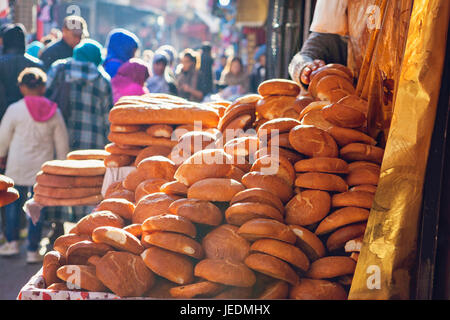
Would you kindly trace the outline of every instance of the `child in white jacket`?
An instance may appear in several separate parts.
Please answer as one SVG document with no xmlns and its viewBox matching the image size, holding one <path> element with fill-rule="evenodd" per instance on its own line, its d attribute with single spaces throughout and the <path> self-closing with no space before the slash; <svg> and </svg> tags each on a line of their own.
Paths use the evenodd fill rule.
<svg viewBox="0 0 450 320">
<path fill-rule="evenodd" d="M 20 195 L 20 199 L 6 207 L 6 226 L 5 234 L 7 243 L 0 247 L 0 255 L 14 255 L 19 253 L 19 235 L 20 217 L 23 213 L 22 209 L 24 202 L 32 197 L 36 176 L 44 162 L 54 159 L 64 159 L 69 150 L 68 141 L 68 135 L 64 120 L 56 104 L 44 97 L 46 86 L 46 74 L 38 68 L 26 68 L 20 74 L 18 78 L 19 87 L 24 98 L 10 105 L 6 111 L 0 125 L 0 159 L 7 155 L 5 175 L 12 178 Z M 29 218 L 28 225 L 28 242 L 27 263 L 40 262 L 42 258 L 38 251 L 42 230 L 42 218 L 35 226 Z"/>
</svg>

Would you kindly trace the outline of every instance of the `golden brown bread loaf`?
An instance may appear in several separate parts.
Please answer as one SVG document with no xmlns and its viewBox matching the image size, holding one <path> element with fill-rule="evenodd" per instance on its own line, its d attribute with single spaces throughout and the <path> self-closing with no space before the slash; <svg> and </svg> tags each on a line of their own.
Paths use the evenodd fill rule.
<svg viewBox="0 0 450 320">
<path fill-rule="evenodd" d="M 321 100 L 327 100 L 329 92 L 336 89 L 340 89 L 344 90 L 348 94 L 355 94 L 355 89 L 352 83 L 347 78 L 336 75 L 326 75 L 318 80 L 317 85 L 313 82 L 309 87 L 311 94 Z"/>
<path fill-rule="evenodd" d="M 172 149 L 172 147 L 168 146 L 152 145 L 142 149 L 140 149 L 136 156 L 135 163 L 136 168 L 142 160 L 149 157 L 154 156 L 161 156 L 168 157 Z"/>
<path fill-rule="evenodd" d="M 167 213 L 169 208 L 170 204 L 175 201 L 178 197 L 165 194 L 161 192 L 145 195 L 137 204 L 132 218 L 132 223 L 138 223 L 142 224 L 147 218 L 161 214 Z"/>
<path fill-rule="evenodd" d="M 348 128 L 345 128 L 337 126 L 332 126 L 326 130 L 335 140 L 340 147 L 344 147 L 345 146 L 352 143 L 362 143 L 372 145 L 376 145 L 376 140 L 360 131 Z"/>
<path fill-rule="evenodd" d="M 350 171 L 346 178 L 348 185 L 352 186 L 359 185 L 377 185 L 379 180 L 380 173 L 380 169 L 379 169 L 375 167 L 359 167 Z"/>
<path fill-rule="evenodd" d="M 344 160 L 337 158 L 318 157 L 314 158 L 301 160 L 295 163 L 294 167 L 296 172 L 321 172 L 326 173 L 347 174 L 349 171 L 349 166 Z"/>
<path fill-rule="evenodd" d="M 242 177 L 242 184 L 247 188 L 259 188 L 267 190 L 275 195 L 284 203 L 288 202 L 291 199 L 293 191 L 291 186 L 286 183 L 282 178 L 272 175 L 266 175 L 260 172 L 249 172 Z"/>
<path fill-rule="evenodd" d="M 350 240 L 358 237 L 363 236 L 366 228 L 366 223 L 356 223 L 340 228 L 335 231 L 328 237 L 326 245 L 328 251 L 332 252 L 332 251 L 340 249 L 344 247 L 346 242 Z"/>
<path fill-rule="evenodd" d="M 83 206 L 96 205 L 103 200 L 103 196 L 101 194 L 84 197 L 80 198 L 60 199 L 52 198 L 40 195 L 41 194 L 34 194 L 34 200 L 38 203 L 43 206 Z M 17 196 L 18 199 L 18 193 Z M 0 197 L 1 200 L 1 194 Z"/>
<path fill-rule="evenodd" d="M 298 120 L 301 121 L 306 114 L 312 111 L 319 111 L 324 107 L 330 104 L 329 101 L 316 101 L 312 102 L 302 110 L 299 114 Z M 321 114 L 321 112 L 318 113 Z"/>
<path fill-rule="evenodd" d="M 53 160 L 45 162 L 42 166 L 41 169 L 44 173 L 56 175 L 75 176 L 97 176 L 104 175 L 106 170 L 105 166 L 103 161 L 99 160 Z"/>
<path fill-rule="evenodd" d="M 86 264 L 92 266 L 96 266 L 99 261 L 100 261 L 101 257 L 97 255 L 92 255 L 94 256 L 90 256 L 87 261 Z"/>
<path fill-rule="evenodd" d="M 283 204 L 277 196 L 270 192 L 264 189 L 260 188 L 251 188 L 242 191 L 238 193 L 232 198 L 230 202 L 230 206 L 237 203 L 246 202 L 253 202 L 271 205 L 275 208 L 278 209 L 281 214 L 285 212 Z"/>
<path fill-rule="evenodd" d="M 196 228 L 194 224 L 190 220 L 178 215 L 168 214 L 160 214 L 146 219 L 142 225 L 142 231 L 147 233 L 152 233 L 158 231 L 164 231 L 173 232 L 177 233 L 184 234 L 192 238 L 196 238 Z"/>
<path fill-rule="evenodd" d="M 333 103 L 321 109 L 324 119 L 337 126 L 347 128 L 358 128 L 364 125 L 366 121 L 365 114 L 353 108 L 340 103 Z"/>
<path fill-rule="evenodd" d="M 124 228 L 124 221 L 120 216 L 109 211 L 98 211 L 87 215 L 78 221 L 74 228 L 73 228 L 71 232 L 79 235 L 83 234 L 91 236 L 93 230 L 98 227 L 105 226 L 111 226 L 120 228 Z"/>
<path fill-rule="evenodd" d="M 265 174 L 275 175 L 283 179 L 287 184 L 293 186 L 295 179 L 295 171 L 293 166 L 287 158 L 281 155 L 265 155 L 255 160 L 250 171 L 257 171 L 261 172 Z"/>
<path fill-rule="evenodd" d="M 164 278 L 157 276 L 155 278 L 155 282 L 154 284 L 148 292 L 143 295 L 147 297 L 158 299 L 169 299 L 173 298 L 171 294 L 170 293 L 170 289 L 171 289 L 178 286 L 177 284 L 170 281 Z"/>
<path fill-rule="evenodd" d="M 273 219 L 283 223 L 283 216 L 279 210 L 268 204 L 255 202 L 240 202 L 232 205 L 226 209 L 225 214 L 226 221 L 230 224 L 240 226 L 250 220 L 258 218 L 262 218 Z"/>
<path fill-rule="evenodd" d="M 97 195 L 101 193 L 101 187 L 86 187 L 70 188 L 50 187 L 42 186 L 38 184 L 35 184 L 33 189 L 35 194 L 45 197 L 57 199 L 73 199 L 82 198 L 90 196 Z"/>
<path fill-rule="evenodd" d="M 253 288 L 251 287 L 229 287 L 229 288 L 215 296 L 211 298 L 214 299 L 225 300 L 236 299 L 249 299 L 252 295 Z"/>
<path fill-rule="evenodd" d="M 155 125 L 151 125 L 146 129 L 146 133 L 153 137 L 158 138 L 171 138 L 173 131 L 173 130 L 172 126 L 165 124 L 153 124 Z"/>
<path fill-rule="evenodd" d="M 109 168 L 117 168 L 121 167 L 130 166 L 134 163 L 135 157 L 129 155 L 121 154 L 111 154 L 106 157 L 104 161 L 106 167 Z"/>
<path fill-rule="evenodd" d="M 326 252 L 325 247 L 321 240 L 314 233 L 303 227 L 296 225 L 289 225 L 289 227 L 296 236 L 297 237 L 295 245 L 300 248 L 308 257 L 311 262 L 316 260 L 319 258 L 324 256 Z"/>
<path fill-rule="evenodd" d="M 101 187 L 103 183 L 104 176 L 90 176 L 86 177 L 76 176 L 67 176 L 46 174 L 41 171 L 36 175 L 36 183 L 39 185 L 49 187 L 69 188 L 90 187 Z"/>
<path fill-rule="evenodd" d="M 156 274 L 173 282 L 182 285 L 192 283 L 194 279 L 194 267 L 190 259 L 186 256 L 153 246 L 144 251 L 141 256 L 146 266 Z"/>
<path fill-rule="evenodd" d="M 270 120 L 278 118 L 288 117 L 292 112 L 296 114 L 294 108 L 294 104 L 296 100 L 296 96 L 273 95 L 267 96 L 257 102 L 256 107 L 256 112 L 261 116 L 265 118 Z"/>
<path fill-rule="evenodd" d="M 245 130 L 253 123 L 256 117 L 255 112 L 255 103 L 244 103 L 234 106 L 226 111 L 224 115 L 220 120 L 218 124 L 217 128 L 220 132 L 224 133 L 224 136 L 230 139 L 235 137 L 234 133 L 232 136 L 230 131 Z"/>
<path fill-rule="evenodd" d="M 287 299 L 288 298 L 289 290 L 289 286 L 287 282 L 280 280 L 273 282 L 266 286 L 264 290 L 257 298 L 257 299 L 268 300 L 283 299 Z"/>
<path fill-rule="evenodd" d="M 105 199 L 124 199 L 134 203 L 135 199 L 135 195 L 134 192 L 129 190 L 123 189 L 124 190 L 120 190 L 112 192 L 109 196 L 105 196 Z"/>
<path fill-rule="evenodd" d="M 4 191 L 0 191 L 0 207 L 2 207 L 14 202 L 15 201 L 20 198 L 19 192 L 13 187 L 11 187 Z"/>
<path fill-rule="evenodd" d="M 66 156 L 67 160 L 105 160 L 110 154 L 106 151 L 102 149 L 88 149 L 86 150 L 78 150 L 69 152 Z"/>
<path fill-rule="evenodd" d="M 188 190 L 187 186 L 177 181 L 170 181 L 160 186 L 160 191 L 169 194 L 175 195 L 186 196 Z"/>
<path fill-rule="evenodd" d="M 225 152 L 235 157 L 241 157 L 245 158 L 257 151 L 259 147 L 259 139 L 254 136 L 243 136 L 245 137 L 235 138 L 230 140 L 225 143 L 223 147 Z"/>
<path fill-rule="evenodd" d="M 100 243 L 95 243 L 86 239 L 85 241 L 81 241 L 73 244 L 69 246 L 66 252 L 66 256 L 67 264 L 78 265 L 86 265 L 88 258 L 94 255 L 98 256 L 102 256 L 108 252 L 112 250 L 112 247 L 106 244 Z"/>
<path fill-rule="evenodd" d="M 316 127 L 312 126 L 299 125 L 295 127 L 290 131 L 289 136 L 289 140 L 291 145 L 299 152 L 308 156 L 313 157 L 329 157 L 336 158 L 339 152 L 337 145 L 334 139 L 326 132 Z"/>
<path fill-rule="evenodd" d="M 190 198 L 209 201 L 217 201 L 221 202 L 230 201 L 236 193 L 237 193 L 246 189 L 241 183 L 237 181 L 232 179 L 222 178 L 205 178 L 207 179 L 200 180 L 191 185 L 188 190 L 187 197 Z"/>
<path fill-rule="evenodd" d="M 301 121 L 300 121 L 302 125 L 309 125 L 318 128 L 327 132 L 332 128 L 335 126 L 330 122 L 324 119 L 321 109 L 319 111 L 319 108 L 314 108 L 314 109 L 308 112 L 302 117 Z"/>
<path fill-rule="evenodd" d="M 305 272 L 308 270 L 310 264 L 309 260 L 305 254 L 298 248 L 288 243 L 282 241 L 271 239 L 261 239 L 254 242 L 251 247 L 251 252 L 257 252 L 267 254 L 282 260 Z"/>
<path fill-rule="evenodd" d="M 130 233 L 136 237 L 139 238 L 141 237 L 143 231 L 142 230 L 142 225 L 140 224 L 131 224 L 123 228 L 126 231 Z"/>
<path fill-rule="evenodd" d="M 135 191 L 135 200 L 137 204 L 141 199 L 147 195 L 154 193 L 160 192 L 160 188 L 163 184 L 167 183 L 167 179 L 157 178 L 151 178 L 141 182 L 136 188 Z"/>
<path fill-rule="evenodd" d="M 212 203 L 207 201 L 194 199 L 179 199 L 170 204 L 168 209 L 170 213 L 184 217 L 190 220 L 195 223 L 217 226 L 220 225 L 223 219 L 223 215 L 220 209 Z"/>
<path fill-rule="evenodd" d="M 138 172 L 146 179 L 155 178 L 161 178 L 169 181 L 173 180 L 173 178 L 176 168 L 175 163 L 166 157 L 160 156 L 152 156 L 142 160 L 137 167 Z"/>
<path fill-rule="evenodd" d="M 348 190 L 351 191 L 357 191 L 366 192 L 370 193 L 375 194 L 377 187 L 378 186 L 372 185 L 356 185 L 358 186 L 354 186 Z"/>
<path fill-rule="evenodd" d="M 315 279 L 328 279 L 333 278 L 344 275 L 353 274 L 355 270 L 356 264 L 354 260 L 348 257 L 342 256 L 328 256 L 319 259 L 313 262 L 310 267 L 306 275 L 307 277 Z"/>
<path fill-rule="evenodd" d="M 127 190 L 131 191 L 134 193 L 138 185 L 142 182 L 146 180 L 144 176 L 136 169 L 131 170 L 130 172 L 124 179 L 122 183 L 123 188 Z M 117 188 L 120 189 L 119 185 Z"/>
<path fill-rule="evenodd" d="M 137 297 L 141 296 L 151 288 L 154 283 L 154 275 L 146 266 L 140 257 L 128 252 L 109 252 L 99 260 L 96 266 L 96 274 L 105 286 L 109 288 L 112 292 L 121 297 Z"/>
<path fill-rule="evenodd" d="M 359 191 L 353 191 L 349 191 L 344 193 L 334 194 L 332 197 L 331 203 L 332 207 L 359 207 L 369 209 L 371 209 L 374 196 L 373 192 Z"/>
<path fill-rule="evenodd" d="M 238 227 L 232 225 L 224 224 L 214 229 L 205 236 L 202 241 L 202 245 L 205 252 L 205 257 L 211 259 L 221 259 L 241 262 L 248 256 L 250 249 L 250 243 L 237 233 Z"/>
<path fill-rule="evenodd" d="M 129 124 L 191 124 L 197 121 L 202 121 L 202 125 L 205 127 L 216 127 L 219 121 L 219 117 L 217 111 L 213 108 L 206 105 L 190 103 L 186 103 L 180 104 L 166 103 L 152 104 L 140 104 L 116 106 L 109 112 L 109 119 L 110 123 Z"/>
<path fill-rule="evenodd" d="M 363 240 L 364 237 L 363 236 L 359 236 L 359 237 L 350 240 L 346 242 L 344 248 L 345 252 L 360 252 L 361 248 L 362 248 Z"/>
<path fill-rule="evenodd" d="M 66 258 L 57 251 L 50 251 L 45 254 L 43 261 L 43 265 L 42 272 L 46 287 L 47 287 L 53 284 L 62 282 L 62 280 L 57 277 L 57 270 L 62 266 L 66 264 Z"/>
<path fill-rule="evenodd" d="M 212 282 L 239 287 L 250 287 L 254 285 L 256 280 L 254 273 L 242 262 L 219 259 L 206 259 L 199 262 L 195 267 L 194 272 L 195 276 L 205 279 Z"/>
<path fill-rule="evenodd" d="M 125 189 L 123 185 L 123 180 L 119 180 L 119 181 L 112 182 L 107 188 L 105 192 L 105 198 L 109 198 L 110 195 L 115 192 L 125 190 Z"/>
<path fill-rule="evenodd" d="M 318 235 L 326 234 L 346 225 L 364 221 L 368 221 L 367 220 L 369 216 L 369 211 L 365 209 L 356 207 L 345 207 L 335 211 L 322 220 L 314 232 Z"/>
<path fill-rule="evenodd" d="M 71 289 L 83 289 L 94 292 L 105 292 L 107 289 L 100 280 L 96 277 L 96 267 L 83 265 L 64 265 L 57 270 L 57 275 L 61 280 L 65 281 L 68 288 Z"/>
<path fill-rule="evenodd" d="M 299 278 L 295 271 L 289 266 L 289 264 L 273 256 L 261 253 L 253 253 L 248 256 L 245 260 L 245 264 L 251 269 L 264 274 L 268 275 L 273 278 L 285 281 L 293 285 L 298 284 Z"/>
<path fill-rule="evenodd" d="M 300 92 L 300 88 L 298 84 L 294 81 L 286 79 L 272 79 L 263 81 L 257 88 L 259 94 L 262 96 L 279 95 L 294 96 L 296 97 Z"/>
<path fill-rule="evenodd" d="M 260 148 L 260 149 L 255 152 L 253 157 L 252 158 L 252 159 L 256 159 L 262 156 L 270 154 L 278 154 L 286 158 L 293 164 L 303 159 L 302 155 L 301 155 L 296 151 L 291 149 L 287 149 L 282 147 L 276 146 L 272 146 L 268 145 L 270 146 Z"/>
<path fill-rule="evenodd" d="M 91 240 L 91 235 L 83 234 L 80 235 L 72 233 L 68 233 L 70 234 L 65 234 L 58 237 L 54 242 L 53 246 L 53 250 L 59 252 L 64 258 L 66 255 L 67 250 L 72 244 L 86 240 L 92 241 Z"/>
<path fill-rule="evenodd" d="M 354 108 L 367 115 L 368 111 L 368 102 L 362 98 L 357 95 L 347 95 L 347 96 L 338 101 L 338 103 L 341 103 Z"/>
<path fill-rule="evenodd" d="M 188 186 L 200 180 L 208 178 L 224 178 L 232 169 L 233 158 L 221 149 L 206 149 L 198 152 L 194 154 L 178 167 L 173 177 L 178 181 Z"/>
<path fill-rule="evenodd" d="M 348 185 L 339 175 L 317 172 L 308 172 L 306 173 L 298 174 L 295 182 L 295 186 L 308 189 L 316 189 L 325 191 L 344 192 L 348 191 Z"/>
<path fill-rule="evenodd" d="M 79 291 L 72 289 L 72 290 L 67 287 L 66 283 L 62 283 L 62 282 L 60 283 L 54 283 L 50 285 L 50 286 L 45 289 L 49 290 L 64 291 Z"/>
<path fill-rule="evenodd" d="M 111 198 L 109 199 L 104 199 L 95 209 L 95 211 L 109 211 L 125 219 L 129 220 L 131 219 L 135 209 L 135 204 L 125 199 L 119 199 Z"/>
<path fill-rule="evenodd" d="M 277 118 L 268 121 L 263 124 L 259 127 L 257 132 L 258 138 L 262 141 L 264 141 L 274 134 L 288 133 L 292 128 L 301 124 L 298 120 L 290 118 Z"/>
<path fill-rule="evenodd" d="M 224 113 L 224 115 L 228 113 L 237 106 L 243 104 L 251 104 L 256 105 L 257 102 L 261 99 L 262 99 L 262 96 L 258 94 L 248 94 L 246 95 L 245 95 L 236 99 L 226 107 L 226 109 Z"/>
<path fill-rule="evenodd" d="M 123 154 L 127 155 L 134 156 L 136 157 L 143 148 L 138 146 L 124 146 L 120 145 L 120 146 L 114 143 L 110 143 L 105 146 L 105 151 L 111 154 Z"/>
<path fill-rule="evenodd" d="M 242 177 L 247 173 L 235 166 L 232 166 L 232 168 L 228 175 L 224 178 L 236 180 L 237 181 L 241 183 L 242 179 Z"/>
<path fill-rule="evenodd" d="M 278 221 L 271 219 L 264 219 L 254 219 L 247 222 L 242 225 L 238 230 L 238 234 L 250 241 L 254 241 L 263 238 L 267 238 L 274 239 L 287 242 L 292 244 L 296 242 L 296 236 L 288 226 Z"/>
<path fill-rule="evenodd" d="M 340 151 L 340 155 L 344 160 L 353 161 L 369 161 L 377 163 L 377 164 L 381 164 L 384 153 L 384 149 L 371 145 L 359 143 L 352 143 L 343 147 Z"/>
<path fill-rule="evenodd" d="M 177 142 L 168 138 L 156 138 L 148 134 L 144 131 L 137 131 L 139 132 L 128 133 L 124 133 L 110 132 L 108 136 L 108 140 L 119 145 L 144 146 L 153 146 L 153 145 L 157 146 L 174 147 Z"/>
<path fill-rule="evenodd" d="M 344 288 L 340 284 L 326 280 L 322 280 L 302 278 L 299 283 L 295 286 L 291 288 L 289 296 L 291 299 L 302 300 L 347 300 L 347 294 Z"/>
<path fill-rule="evenodd" d="M 197 297 L 210 297 L 219 293 L 226 288 L 224 285 L 207 281 L 201 281 L 195 283 L 183 286 L 176 287 L 170 288 L 170 295 L 175 298 L 189 299 Z"/>
<path fill-rule="evenodd" d="M 305 190 L 293 197 L 286 205 L 286 214 L 285 221 L 289 224 L 295 224 L 304 226 L 313 224 L 320 221 L 329 213 L 331 202 L 331 198 L 328 192 L 317 190 Z"/>
<path fill-rule="evenodd" d="M 103 243 L 108 245 L 118 250 L 123 251 L 127 251 L 136 255 L 140 255 L 144 249 L 144 248 L 138 238 L 137 238 L 132 234 L 123 229 L 109 226 L 105 226 L 96 228 L 92 233 L 92 238 L 95 243 Z"/>
<path fill-rule="evenodd" d="M 138 125 L 123 125 L 111 124 L 110 126 L 110 130 L 111 132 L 124 133 L 131 133 L 135 132 L 140 131 L 144 128 L 143 127 Z"/>
<path fill-rule="evenodd" d="M 154 231 L 150 233 L 143 232 L 145 233 L 142 236 L 142 244 L 146 247 L 152 246 L 156 246 L 164 249 L 191 257 L 197 259 L 203 258 L 204 252 L 201 245 L 193 239 L 182 234 L 172 232 L 162 231 Z"/>
</svg>

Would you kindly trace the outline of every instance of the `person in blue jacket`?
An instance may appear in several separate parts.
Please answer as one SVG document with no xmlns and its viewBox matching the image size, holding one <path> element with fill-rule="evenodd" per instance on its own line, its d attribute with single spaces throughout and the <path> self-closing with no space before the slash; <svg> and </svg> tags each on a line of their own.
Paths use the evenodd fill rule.
<svg viewBox="0 0 450 320">
<path fill-rule="evenodd" d="M 110 76 L 112 78 L 115 76 L 120 66 L 135 56 L 137 49 L 139 48 L 140 42 L 137 36 L 131 32 L 125 29 L 119 28 L 112 30 L 108 36 L 106 43 L 107 49 L 107 55 L 103 66 L 105 70 Z"/>
</svg>

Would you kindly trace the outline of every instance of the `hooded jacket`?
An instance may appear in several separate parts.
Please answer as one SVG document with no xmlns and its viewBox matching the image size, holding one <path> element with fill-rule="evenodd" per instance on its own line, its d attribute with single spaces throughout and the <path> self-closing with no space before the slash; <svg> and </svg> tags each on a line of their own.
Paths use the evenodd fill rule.
<svg viewBox="0 0 450 320">
<path fill-rule="evenodd" d="M 37 67 L 42 68 L 42 62 L 38 59 L 31 56 L 25 53 L 25 32 L 23 26 L 19 25 L 9 25 L 3 32 L 3 55 L 0 56 L 0 120 L 1 120 L 8 106 L 22 98 L 17 82 L 18 75 L 27 67 Z"/>
<path fill-rule="evenodd" d="M 64 159 L 69 150 L 68 143 L 68 134 L 61 114 L 57 108 L 56 104 L 43 97 L 26 97 L 9 106 L 0 124 L 0 157 L 4 157 L 8 154 L 5 174 L 13 179 L 18 186 L 33 186 L 36 175 L 40 170 L 42 164 L 47 161 L 55 159 L 55 153 L 57 159 Z"/>
<path fill-rule="evenodd" d="M 56 61 L 48 71 L 47 88 L 50 87 L 55 78 L 58 68 L 63 67 L 65 75 L 65 81 L 70 84 L 70 91 L 69 102 L 71 110 L 70 117 L 66 121 L 69 134 L 69 144 L 70 150 L 87 149 L 102 149 L 108 142 L 107 138 L 109 131 L 109 122 L 108 118 L 110 109 L 113 105 L 112 91 L 109 77 L 100 65 L 98 68 L 94 63 L 86 61 L 78 61 L 72 58 Z"/>
<path fill-rule="evenodd" d="M 108 37 L 107 44 L 107 55 L 104 63 L 104 67 L 106 71 L 112 79 L 115 76 L 120 66 L 127 61 L 132 58 L 133 58 L 136 50 L 139 46 L 139 40 L 136 35 L 124 29 L 115 29 L 111 31 Z"/>
<path fill-rule="evenodd" d="M 149 71 L 148 66 L 136 59 L 137 60 L 133 59 L 121 65 L 115 77 L 111 81 L 114 99 L 114 104 L 123 96 L 139 96 L 148 93 L 148 89 L 144 86 L 145 82 L 149 76 Z"/>
</svg>

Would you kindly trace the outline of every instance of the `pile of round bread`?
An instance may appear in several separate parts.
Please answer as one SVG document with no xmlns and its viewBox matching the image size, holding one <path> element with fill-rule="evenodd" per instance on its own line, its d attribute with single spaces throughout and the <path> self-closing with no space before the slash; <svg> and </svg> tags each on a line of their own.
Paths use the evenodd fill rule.
<svg viewBox="0 0 450 320">
<path fill-rule="evenodd" d="M 7 205 L 19 199 L 19 195 L 18 191 L 14 188 L 14 180 L 9 177 L 0 174 L 0 207 L 6 206 Z"/>
<path fill-rule="evenodd" d="M 102 291 L 110 291 L 121 297 L 247 299 L 346 299 L 351 282 L 378 179 L 383 150 L 375 146 L 376 141 L 367 135 L 367 102 L 351 94 L 342 98 L 336 103 L 316 100 L 296 110 L 296 114 L 283 113 L 283 117 L 262 117 L 257 108 L 259 101 L 265 97 L 292 96 L 300 102 L 306 97 L 294 96 L 294 84 L 285 80 L 271 80 L 261 84 L 259 95 L 249 95 L 233 103 L 223 103 L 217 109 L 219 134 L 202 131 L 192 131 L 181 136 L 168 155 L 150 153 L 135 161 L 136 167 L 124 180 L 111 184 L 102 200 L 93 212 L 81 219 L 69 233 L 58 238 L 54 244 L 54 250 L 45 255 L 42 272 L 48 289 Z"/>
<path fill-rule="evenodd" d="M 109 154 L 103 150 L 78 150 L 68 153 L 66 160 L 52 160 L 44 163 L 36 177 L 36 183 L 34 186 L 34 200 L 41 205 L 46 206 L 73 206 L 96 205 L 103 199 L 101 192 L 106 169 L 104 163 L 104 161 Z"/>
<path fill-rule="evenodd" d="M 110 154 L 105 161 L 106 167 L 119 167 L 137 165 L 139 161 L 150 155 L 158 155 L 169 156 L 178 139 L 185 133 L 193 131 L 196 120 L 201 122 L 202 128 L 194 128 L 201 131 L 208 131 L 213 134 L 217 133 L 217 126 L 219 119 L 219 109 L 223 109 L 223 105 L 212 103 L 206 104 L 194 103 L 175 96 L 163 94 L 147 94 L 139 97 L 123 97 L 116 103 L 109 116 L 110 123 L 110 132 L 108 139 L 112 142 L 104 148 Z"/>
</svg>

